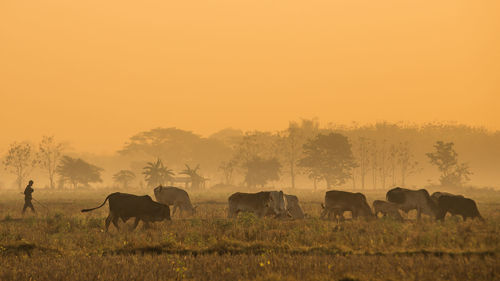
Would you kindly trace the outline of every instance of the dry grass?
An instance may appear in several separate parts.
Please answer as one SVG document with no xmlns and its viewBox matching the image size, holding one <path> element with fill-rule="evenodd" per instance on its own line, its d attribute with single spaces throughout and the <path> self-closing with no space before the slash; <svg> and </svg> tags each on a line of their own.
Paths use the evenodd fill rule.
<svg viewBox="0 0 500 281">
<path fill-rule="evenodd" d="M 226 219 L 226 204 L 227 192 L 208 192 L 193 194 L 193 201 L 199 205 L 197 217 L 176 218 L 171 222 L 157 223 L 150 229 L 127 230 L 131 222 L 120 232 L 112 227 L 110 233 L 103 233 L 104 219 L 107 214 L 107 207 L 82 215 L 80 209 L 99 205 L 109 191 L 47 192 L 39 191 L 37 199 L 50 207 L 50 212 L 37 204 L 39 213 L 21 218 L 22 196 L 9 191 L 0 194 L 0 280 L 160 280 L 335 280 L 345 278 L 364 280 L 499 280 L 500 226 L 500 199 L 499 194 L 478 195 L 478 206 L 487 222 L 462 221 L 458 218 L 449 218 L 442 224 L 426 219 L 422 222 L 408 221 L 403 223 L 386 219 L 371 221 L 356 220 L 340 223 L 319 220 L 321 193 L 299 194 L 305 211 L 311 218 L 295 221 L 266 219 L 258 219 L 247 213 L 234 220 Z M 367 193 L 369 200 L 383 198 L 383 193 Z M 145 191 L 131 191 L 139 195 Z"/>
</svg>

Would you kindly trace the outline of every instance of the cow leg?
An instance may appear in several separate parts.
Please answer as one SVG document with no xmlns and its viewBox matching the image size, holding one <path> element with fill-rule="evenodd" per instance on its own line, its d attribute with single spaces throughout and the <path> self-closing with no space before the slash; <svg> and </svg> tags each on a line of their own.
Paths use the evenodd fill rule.
<svg viewBox="0 0 500 281">
<path fill-rule="evenodd" d="M 421 219 L 421 209 L 419 208 L 417 208 L 417 220 L 420 221 Z"/>
<path fill-rule="evenodd" d="M 112 220 L 114 226 L 119 230 L 118 222 L 119 218 L 120 217 L 114 216 Z"/>
<path fill-rule="evenodd" d="M 151 226 L 148 221 L 143 221 L 144 227 L 144 229 L 148 229 L 152 227 Z"/>
<path fill-rule="evenodd" d="M 175 202 L 173 206 L 172 216 L 174 216 L 178 208 L 178 206 Z"/>
<path fill-rule="evenodd" d="M 352 213 L 352 218 L 355 219 L 358 217 L 358 213 L 356 209 L 354 209 L 350 212 Z"/>
<path fill-rule="evenodd" d="M 112 214 L 110 213 L 106 219 L 105 222 L 105 226 L 106 232 L 108 232 L 109 226 L 111 222 L 111 221 L 113 218 Z"/>
<path fill-rule="evenodd" d="M 327 214 L 327 212 L 325 208 L 321 213 L 320 218 L 320 219 L 324 219 Z"/>
<path fill-rule="evenodd" d="M 340 220 L 340 216 L 342 216 L 342 214 L 339 214 L 338 210 L 337 209 L 333 209 L 333 215 L 335 219 L 335 220 L 339 221 Z"/>
<path fill-rule="evenodd" d="M 329 220 L 333 219 L 332 218 L 332 215 L 331 210 L 325 210 L 326 219 Z"/>
<path fill-rule="evenodd" d="M 132 230 L 135 230 L 137 227 L 140 220 L 140 218 L 136 217 L 134 223 L 133 228 L 132 226 Z"/>
</svg>

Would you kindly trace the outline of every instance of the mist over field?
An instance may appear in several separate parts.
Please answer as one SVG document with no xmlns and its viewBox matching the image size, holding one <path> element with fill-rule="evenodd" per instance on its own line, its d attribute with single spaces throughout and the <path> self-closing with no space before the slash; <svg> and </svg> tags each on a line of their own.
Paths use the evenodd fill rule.
<svg viewBox="0 0 500 281">
<path fill-rule="evenodd" d="M 275 178 L 267 179 L 263 185 L 259 185 L 259 189 L 282 189 L 293 188 L 313 190 L 315 182 L 306 168 L 298 165 L 304 154 L 304 144 L 321 134 L 337 133 L 347 137 L 355 164 L 344 182 L 335 186 L 337 188 L 359 190 L 386 189 L 396 186 L 405 186 L 415 188 L 440 185 L 440 172 L 427 155 L 435 150 L 434 146 L 438 141 L 451 142 L 457 154 L 458 161 L 467 165 L 470 173 L 467 180 L 444 188 L 450 190 L 467 187 L 474 188 L 499 189 L 500 151 L 500 132 L 483 128 L 450 123 L 431 123 L 420 125 L 382 122 L 369 125 L 339 125 L 331 123 L 320 127 L 318 119 L 302 119 L 297 121 L 291 121 L 288 127 L 274 131 L 248 131 L 232 128 L 223 129 L 205 137 L 195 132 L 173 127 L 160 127 L 137 133 L 125 140 L 119 150 L 104 154 L 81 152 L 71 146 L 70 142 L 51 136 L 53 143 L 61 144 L 58 162 L 63 155 L 81 159 L 99 168 L 100 180 L 90 183 L 85 183 L 78 188 L 124 188 L 113 176 L 121 170 L 131 171 L 134 176 L 126 185 L 132 188 L 147 188 L 148 184 L 143 173 L 147 163 L 161 160 L 164 165 L 173 172 L 173 176 L 182 178 L 188 176 L 182 173 L 188 164 L 192 168 L 199 166 L 198 173 L 207 179 L 203 189 L 209 189 L 213 186 L 230 185 L 237 187 L 246 187 L 245 177 L 248 172 L 245 163 L 255 157 L 266 159 L 276 159 L 279 165 Z M 28 172 L 22 180 L 36 179 L 37 188 L 51 188 L 47 172 L 43 165 L 27 166 Z M 1 171 L 0 188 L 7 189 L 16 188 L 16 174 L 6 168 Z M 61 174 L 55 173 L 54 177 L 58 184 L 53 188 L 66 189 L 75 187 L 63 180 Z M 317 178 L 316 188 L 324 190 L 328 186 L 324 178 Z M 34 158 L 41 143 L 25 141 L 31 147 Z M 292 172 L 295 179 L 292 187 Z M 177 185 L 186 185 L 183 181 Z M 4 147 L 4 158 L 7 153 Z"/>
<path fill-rule="evenodd" d="M 190 0 L 186 1 L 60 0 L 0 0 L 0 280 L 282 280 L 286 281 L 435 280 L 500 280 L 500 28 L 498 0 L 467 1 L 337 0 Z"/>
</svg>

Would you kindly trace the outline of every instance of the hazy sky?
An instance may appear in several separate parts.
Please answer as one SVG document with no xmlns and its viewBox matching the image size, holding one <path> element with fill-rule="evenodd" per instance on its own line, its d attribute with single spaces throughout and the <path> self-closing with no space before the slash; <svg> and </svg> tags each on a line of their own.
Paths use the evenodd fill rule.
<svg viewBox="0 0 500 281">
<path fill-rule="evenodd" d="M 58 139 L 70 141 L 76 149 L 98 152 L 117 150 L 129 136 L 159 126 L 174 126 L 207 135 L 225 127 L 248 129 L 274 130 L 286 127 L 289 120 L 316 117 L 322 122 L 363 123 L 385 120 L 419 122 L 448 120 L 500 130 L 500 1 L 436 0 L 282 0 L 212 0 L 154 1 L 94 0 L 78 1 L 56 0 L 1 0 L 0 8 L 0 150 L 4 151 L 10 142 L 26 140 L 38 141 L 43 134 L 54 134 Z"/>
</svg>

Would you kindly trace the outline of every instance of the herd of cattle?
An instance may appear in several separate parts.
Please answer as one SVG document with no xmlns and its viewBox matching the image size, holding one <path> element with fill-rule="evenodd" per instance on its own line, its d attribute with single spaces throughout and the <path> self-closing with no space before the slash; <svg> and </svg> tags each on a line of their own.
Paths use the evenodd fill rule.
<svg viewBox="0 0 500 281">
<path fill-rule="evenodd" d="M 417 219 L 421 218 L 422 213 L 430 216 L 438 220 L 444 220 L 446 214 L 459 215 L 465 220 L 469 218 L 476 218 L 483 220 L 474 201 L 463 196 L 442 192 L 436 192 L 431 195 L 425 189 L 411 190 L 397 187 L 388 191 L 386 195 L 387 201 L 377 200 L 373 201 L 373 211 L 368 204 L 365 196 L 361 193 L 355 193 L 335 190 L 327 191 L 325 195 L 325 202 L 321 205 L 323 209 L 320 218 L 344 220 L 344 213 L 349 210 L 354 218 L 363 217 L 368 219 L 375 218 L 380 214 L 399 220 L 403 220 L 400 210 L 407 214 L 410 210 L 417 210 Z M 152 222 L 172 219 L 169 206 L 173 206 L 172 215 L 177 212 L 192 215 L 196 214 L 196 207 L 192 205 L 190 198 L 186 191 L 176 187 L 167 187 L 160 186 L 154 189 L 156 202 L 148 195 L 140 196 L 118 192 L 108 195 L 100 206 L 89 209 L 83 209 L 82 212 L 87 212 L 103 207 L 108 199 L 110 211 L 105 224 L 107 231 L 111 222 L 118 228 L 118 222 L 120 218 L 124 222 L 131 218 L 135 218 L 134 229 L 138 226 L 139 221 L 143 221 L 146 227 Z M 270 216 L 277 218 L 285 218 L 302 219 L 306 217 L 299 204 L 298 198 L 294 195 L 285 194 L 281 191 L 264 191 L 256 193 L 234 193 L 228 199 L 228 218 L 234 218 L 241 212 L 250 212 L 259 217 Z"/>
</svg>

